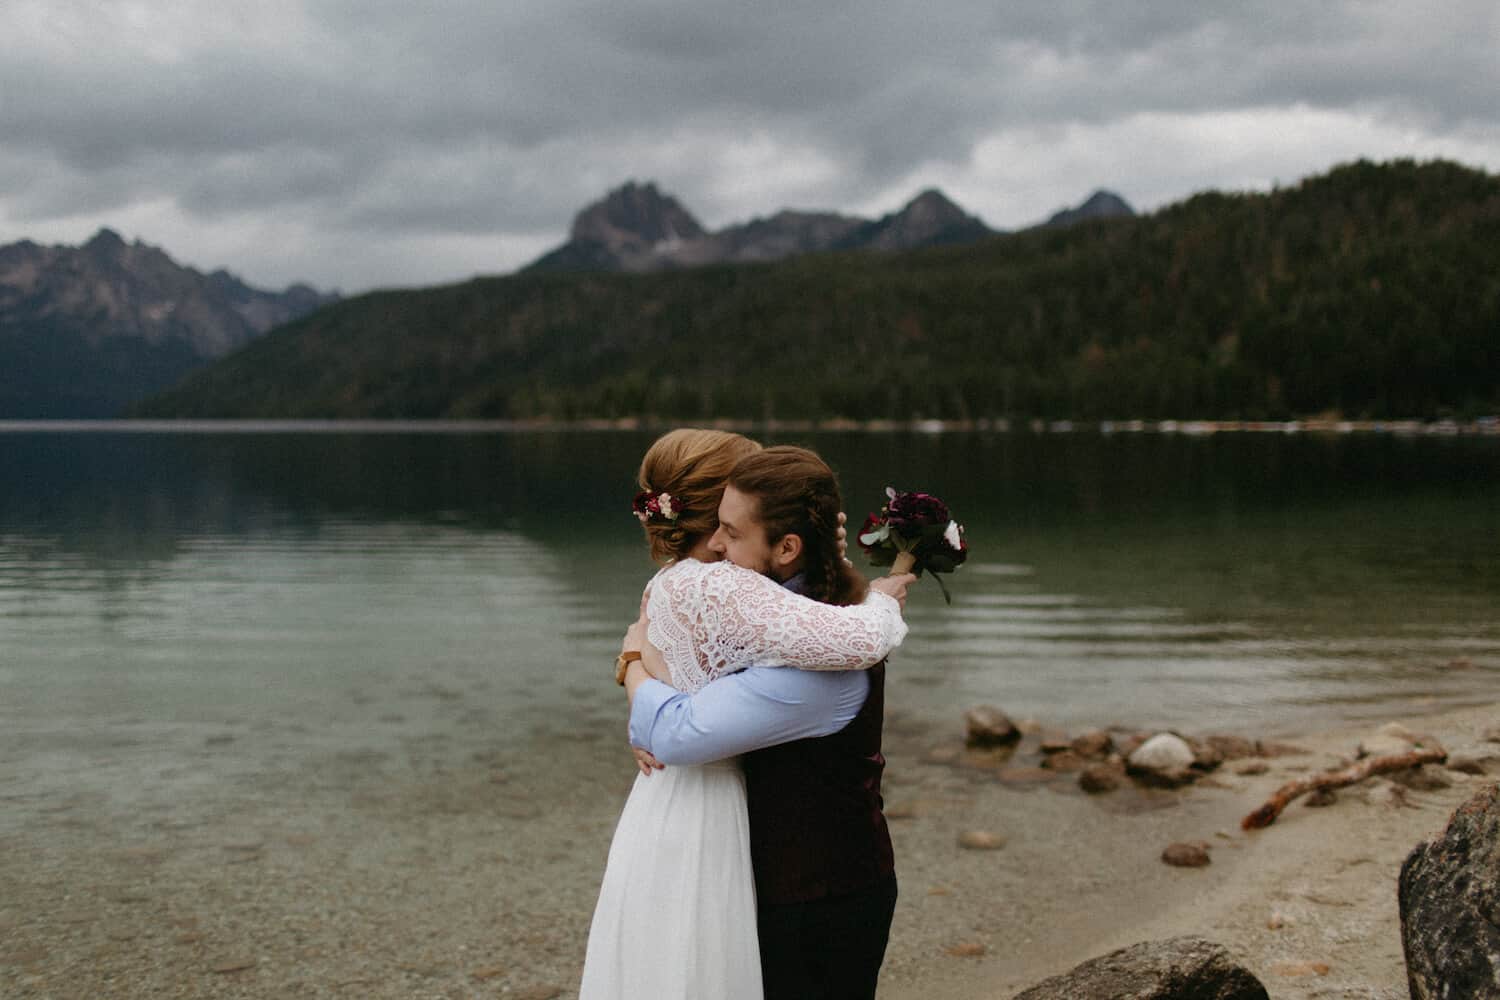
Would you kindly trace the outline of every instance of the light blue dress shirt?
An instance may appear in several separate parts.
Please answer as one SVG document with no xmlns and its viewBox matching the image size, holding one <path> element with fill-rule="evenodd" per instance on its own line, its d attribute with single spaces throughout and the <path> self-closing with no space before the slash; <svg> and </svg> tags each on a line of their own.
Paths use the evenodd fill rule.
<svg viewBox="0 0 1500 1000">
<path fill-rule="evenodd" d="M 691 696 L 656 680 L 645 681 L 636 690 L 630 711 L 629 734 L 632 745 L 648 750 L 662 763 L 670 765 L 700 764 L 799 739 L 831 735 L 848 725 L 861 710 L 869 689 L 869 678 L 864 670 L 813 671 L 783 667 L 753 667 L 713 681 Z"/>
</svg>

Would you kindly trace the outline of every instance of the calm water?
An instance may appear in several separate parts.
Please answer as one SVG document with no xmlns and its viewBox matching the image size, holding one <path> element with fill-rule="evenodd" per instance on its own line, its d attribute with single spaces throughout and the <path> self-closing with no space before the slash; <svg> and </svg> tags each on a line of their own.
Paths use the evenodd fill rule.
<svg viewBox="0 0 1500 1000">
<path fill-rule="evenodd" d="M 367 742 L 377 720 L 401 718 L 406 736 L 480 726 L 492 742 L 542 751 L 565 744 L 579 728 L 624 727 L 609 664 L 651 568 L 629 508 L 634 468 L 650 434 L 570 431 L 545 433 L 0 433 L 0 778 L 125 786 L 120 776 L 148 757 L 157 782 L 195 780 L 170 768 L 172 757 L 248 731 L 272 762 Z M 911 636 L 892 669 L 890 703 L 915 717 L 950 725 L 962 708 L 982 700 L 1062 726 L 1116 722 L 1281 731 L 1326 721 L 1396 714 L 1420 705 L 1495 699 L 1500 671 L 1500 439 L 1390 437 L 812 434 L 790 438 L 817 447 L 841 472 L 852 520 L 877 504 L 886 483 L 943 494 L 967 525 L 973 560 L 951 579 L 952 607 L 924 580 L 910 605 Z M 266 765 L 227 754 L 223 768 Z M 99 767 L 114 752 L 121 771 Z"/>
</svg>

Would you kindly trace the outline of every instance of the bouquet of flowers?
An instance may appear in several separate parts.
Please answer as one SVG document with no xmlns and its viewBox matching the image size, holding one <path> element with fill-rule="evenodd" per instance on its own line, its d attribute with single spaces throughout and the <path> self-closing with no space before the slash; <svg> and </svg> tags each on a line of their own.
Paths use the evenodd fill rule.
<svg viewBox="0 0 1500 1000">
<path fill-rule="evenodd" d="M 888 499 L 879 512 L 868 515 L 857 540 L 874 566 L 891 566 L 892 573 L 914 572 L 919 577 L 925 569 L 930 571 L 941 589 L 946 602 L 951 604 L 951 596 L 937 574 L 952 572 L 966 560 L 968 552 L 963 527 L 951 518 L 947 505 L 939 498 L 923 492 L 899 492 L 889 487 L 886 491 Z"/>
</svg>

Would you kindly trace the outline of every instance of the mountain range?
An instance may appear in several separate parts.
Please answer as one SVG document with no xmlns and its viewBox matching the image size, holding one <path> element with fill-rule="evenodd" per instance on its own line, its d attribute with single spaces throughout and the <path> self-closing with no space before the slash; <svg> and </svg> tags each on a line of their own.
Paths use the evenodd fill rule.
<svg viewBox="0 0 1500 1000">
<path fill-rule="evenodd" d="M 251 287 L 224 269 L 205 274 L 175 262 L 164 250 L 139 242 L 128 243 L 107 227 L 81 246 L 44 246 L 28 240 L 0 247 L 0 418 L 114 417 L 130 403 L 168 387 L 193 370 L 228 355 L 263 333 L 340 298 L 298 283 L 276 293 Z"/>
<path fill-rule="evenodd" d="M 26 240 L 0 247 L 0 418 L 92 418 L 116 416 L 137 402 L 172 386 L 190 373 L 231 354 L 267 332 L 340 299 L 299 283 L 277 292 L 253 288 L 223 269 L 206 274 L 177 263 L 162 249 L 137 241 L 130 243 L 106 227 L 81 247 L 45 246 Z M 713 264 L 766 262 L 823 251 L 870 251 L 892 253 L 928 247 L 971 243 L 998 235 L 937 190 L 924 190 L 898 211 L 873 220 L 830 212 L 785 211 L 714 231 L 707 230 L 677 200 L 650 183 L 629 182 L 577 213 L 568 241 L 522 270 L 530 272 L 642 272 L 684 269 Z M 1058 226 L 1088 219 L 1135 214 L 1122 198 L 1101 190 L 1079 207 L 1056 214 L 1046 225 Z"/>
<path fill-rule="evenodd" d="M 935 246 L 969 244 L 998 234 L 936 189 L 924 190 L 899 210 L 873 220 L 835 213 L 784 210 L 773 215 L 709 232 L 678 200 L 650 183 L 628 182 L 577 213 L 567 241 L 523 269 L 534 272 L 606 271 L 651 272 L 714 264 L 766 262 L 808 253 L 859 250 L 897 252 Z M 1125 200 L 1108 191 L 1098 191 L 1078 208 L 1057 213 L 1045 225 L 1068 225 L 1087 219 L 1135 215 Z"/>
<path fill-rule="evenodd" d="M 161 418 L 365 418 L 654 419 L 689 422 L 722 419 L 1273 419 L 1332 414 L 1375 419 L 1494 414 L 1500 406 L 1500 273 L 1492 264 L 1500 241 L 1500 178 L 1452 162 L 1359 162 L 1265 193 L 1205 192 L 1142 216 L 1036 227 L 967 244 L 899 251 L 804 254 L 768 263 L 668 269 L 651 274 L 527 272 L 433 288 L 372 293 L 330 306 L 267 334 L 132 411 Z M 631 220 L 605 219 L 648 245 L 701 238 L 682 216 L 649 214 L 661 223 L 652 231 Z"/>
</svg>

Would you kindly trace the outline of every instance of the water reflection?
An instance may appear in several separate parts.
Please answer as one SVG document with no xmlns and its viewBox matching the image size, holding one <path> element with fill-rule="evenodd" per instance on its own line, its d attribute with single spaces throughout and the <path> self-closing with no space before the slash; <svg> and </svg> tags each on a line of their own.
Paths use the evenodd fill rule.
<svg viewBox="0 0 1500 1000">
<path fill-rule="evenodd" d="M 594 720 L 616 710 L 607 687 L 594 686 L 651 570 L 627 506 L 647 433 L 529 432 L 435 434 L 0 434 L 0 653 L 9 711 L 160 714 L 220 722 L 241 712 L 281 712 L 310 726 L 319 718 L 369 720 L 345 703 L 353 691 L 374 703 L 415 675 L 464 691 L 489 682 L 496 719 L 529 720 L 540 706 Z M 1456 699 L 1487 688 L 1500 668 L 1500 442 L 1484 438 L 831 434 L 797 435 L 840 469 L 852 517 L 877 504 L 887 483 L 944 495 L 966 523 L 976 559 L 952 580 L 958 601 L 947 609 L 925 581 L 912 602 L 912 635 L 893 672 L 893 698 L 937 719 L 978 698 L 1060 722 L 1130 719 L 1169 722 L 1250 712 L 1289 721 L 1308 706 L 1432 695 Z"/>
</svg>

